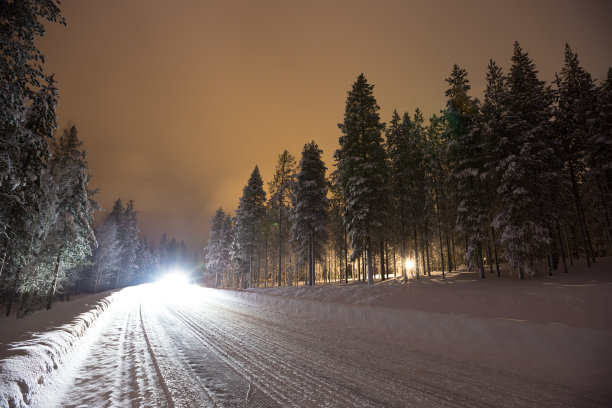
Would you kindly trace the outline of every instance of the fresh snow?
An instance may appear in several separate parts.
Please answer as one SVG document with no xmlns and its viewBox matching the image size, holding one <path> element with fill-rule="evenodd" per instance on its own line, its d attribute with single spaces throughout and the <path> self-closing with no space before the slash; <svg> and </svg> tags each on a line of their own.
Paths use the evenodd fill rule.
<svg viewBox="0 0 612 408">
<path fill-rule="evenodd" d="M 12 354 L 0 361 L 0 406 L 68 407 L 89 406 L 193 406 L 370 407 L 403 406 L 609 406 L 612 396 L 607 383 L 612 376 L 612 295 L 612 258 L 600 259 L 591 270 L 576 268 L 576 272 L 520 282 L 487 274 L 485 281 L 475 279 L 475 273 L 451 273 L 447 279 L 423 277 L 401 285 L 396 279 L 372 286 L 358 284 L 284 288 L 253 289 L 242 291 L 218 290 L 192 286 L 171 289 L 157 285 L 144 285 L 125 289 L 92 305 L 93 309 L 58 329 L 37 334 L 12 346 Z M 3 318 L 3 329 L 12 323 Z M 53 309 L 37 315 L 53 315 Z"/>
</svg>

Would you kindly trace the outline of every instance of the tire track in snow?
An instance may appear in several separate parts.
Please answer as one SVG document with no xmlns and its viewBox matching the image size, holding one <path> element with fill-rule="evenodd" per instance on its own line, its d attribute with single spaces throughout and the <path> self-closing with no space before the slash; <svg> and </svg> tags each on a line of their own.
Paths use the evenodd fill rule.
<svg viewBox="0 0 612 408">
<path fill-rule="evenodd" d="M 166 397 L 167 403 L 168 408 L 174 408 L 174 403 L 167 385 L 163 377 L 158 364 L 154 353 L 152 349 L 150 341 L 147 334 L 142 315 L 142 301 L 139 306 L 139 313 L 142 330 L 147 346 L 147 350 L 151 358 L 156 372 L 163 390 Z"/>
<path fill-rule="evenodd" d="M 569 407 L 606 405 L 596 394 L 586 393 L 533 376 L 487 366 L 486 360 L 459 355 L 453 356 L 413 339 L 409 335 L 387 336 L 368 327 L 351 327 L 326 315 L 305 317 L 284 314 L 282 309 L 224 296 L 215 297 L 195 288 L 172 298 L 161 291 L 152 297 L 145 291 L 124 292 L 102 327 L 106 330 L 91 346 L 91 353 L 78 373 L 74 386 L 61 405 L 71 407 L 81 406 L 220 407 L 392 407 L 415 406 L 434 407 L 467 406 L 548 406 Z"/>
<path fill-rule="evenodd" d="M 285 359 L 280 364 L 291 364 L 287 359 L 287 354 L 292 355 L 300 361 L 306 360 L 310 366 L 319 367 L 316 374 L 328 378 L 327 384 L 337 383 L 357 394 L 363 388 L 358 385 L 367 384 L 366 389 L 360 392 L 368 396 L 372 392 L 382 397 L 385 405 L 390 407 L 395 401 L 410 402 L 435 406 L 517 406 L 540 406 L 544 403 L 562 407 L 576 406 L 576 401 L 589 401 L 589 405 L 600 405 L 602 401 L 595 395 L 584 394 L 574 388 L 549 382 L 541 378 L 531 378 L 486 366 L 485 362 L 475 362 L 463 359 L 454 359 L 418 349 L 411 349 L 392 342 L 385 351 L 384 335 L 373 343 L 382 350 L 370 348 L 372 336 L 377 334 L 370 331 L 344 333 L 337 329 L 325 329 L 325 321 L 315 321 L 313 327 L 302 319 L 291 319 L 277 311 L 239 303 L 239 309 L 228 306 L 228 302 L 216 303 L 206 307 L 221 308 L 238 317 L 228 319 L 227 312 L 222 324 L 224 328 L 233 333 L 239 332 L 248 337 L 251 348 L 260 349 L 270 346 L 282 351 Z M 344 347 L 333 347 L 340 337 L 346 339 Z M 242 324 L 246 319 L 251 320 L 252 324 Z M 299 355 L 291 351 L 299 349 Z M 320 334 L 316 336 L 317 328 Z M 272 327 L 276 333 L 272 334 Z"/>
<path fill-rule="evenodd" d="M 138 300 L 129 299 L 128 295 L 123 294 L 112 309 L 107 311 L 110 315 L 105 317 L 107 324 L 99 337 L 89 348 L 89 354 L 75 373 L 72 386 L 59 405 L 63 407 L 102 406 L 120 407 L 133 406 L 155 407 L 168 406 L 165 394 L 162 391 L 162 378 L 156 373 L 153 361 L 153 355 L 147 350 L 142 323 L 139 317 Z"/>
<path fill-rule="evenodd" d="M 210 335 L 178 310 L 172 310 L 173 319 L 181 323 L 188 333 L 181 332 L 184 341 L 177 340 L 176 344 L 180 343 L 190 368 L 195 374 L 202 377 L 202 382 L 207 392 L 219 406 L 230 406 L 234 407 L 245 406 L 291 406 L 289 401 L 280 393 L 276 391 L 270 392 L 264 388 L 262 383 L 247 372 L 244 367 L 237 361 L 221 339 Z"/>
<path fill-rule="evenodd" d="M 298 369 L 314 380 L 314 384 L 305 381 L 306 391 L 310 390 L 313 394 L 305 401 L 330 406 L 393 406 L 392 399 L 376 397 L 372 395 L 372 388 L 355 386 L 354 384 L 373 385 L 372 379 L 380 364 L 370 362 L 366 365 L 356 364 L 364 354 L 349 355 L 343 360 L 335 358 L 336 348 L 327 353 L 324 348 L 326 344 L 334 343 L 337 337 L 328 342 L 312 336 L 317 330 L 305 330 L 295 327 L 288 328 L 251 314 L 251 310 L 245 313 L 223 307 L 224 311 L 240 316 L 240 319 L 226 319 L 216 328 L 223 330 L 237 342 L 244 342 L 239 338 L 230 334 L 240 332 L 247 335 L 248 343 L 244 345 L 252 350 L 273 350 L 282 352 L 282 359 L 275 353 L 270 352 L 260 357 L 263 361 L 270 360 L 277 366 L 287 366 L 294 370 Z M 436 397 L 440 389 L 424 382 L 420 388 L 411 387 L 411 392 L 417 392 L 437 401 L 437 405 L 450 399 L 448 394 Z M 453 406 L 457 406 L 464 396 L 451 394 Z M 398 384 L 392 382 L 386 391 L 393 395 L 393 390 L 397 390 Z M 394 378 L 388 371 L 379 377 L 386 378 Z M 237 321 L 242 323 L 255 320 L 255 323 L 238 325 Z M 276 331 L 275 335 L 271 335 L 271 326 Z M 384 382 L 375 386 L 385 386 Z M 290 322 L 284 321 L 285 326 Z M 304 387 L 299 390 L 305 392 Z M 402 401 L 396 397 L 395 401 Z"/>
<path fill-rule="evenodd" d="M 197 320 L 183 313 L 175 308 L 171 307 L 176 314 L 182 319 L 209 344 L 214 344 L 245 372 L 244 376 L 252 378 L 264 378 L 268 381 L 254 381 L 257 386 L 265 389 L 267 393 L 275 393 L 279 389 L 292 392 L 291 396 L 284 394 L 278 394 L 287 401 L 282 402 L 282 406 L 303 406 L 305 402 L 318 406 L 362 406 L 365 402 L 369 406 L 383 405 L 366 396 L 355 393 L 347 393 L 339 386 L 335 385 L 333 379 L 307 365 L 305 359 L 280 360 L 278 356 L 268 350 L 272 348 L 266 343 L 254 343 L 254 336 L 239 336 L 233 333 L 245 333 L 241 328 L 228 329 L 231 319 L 224 320 L 226 326 L 197 312 L 190 313 L 194 316 L 199 316 Z"/>
</svg>

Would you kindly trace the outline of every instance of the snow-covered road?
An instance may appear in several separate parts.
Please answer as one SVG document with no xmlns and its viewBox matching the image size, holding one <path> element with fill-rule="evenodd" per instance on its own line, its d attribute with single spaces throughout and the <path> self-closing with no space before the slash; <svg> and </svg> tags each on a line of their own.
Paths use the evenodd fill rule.
<svg viewBox="0 0 612 408">
<path fill-rule="evenodd" d="M 440 348 L 444 341 L 431 342 L 416 333 L 412 336 L 404 331 L 384 331 L 367 324 L 356 324 L 355 319 L 318 313 L 300 313 L 272 302 L 257 302 L 248 296 L 194 286 L 177 290 L 151 285 L 123 289 L 100 318 L 90 339 L 85 341 L 63 376 L 62 386 L 56 386 L 54 405 L 65 407 L 144 407 L 334 407 L 553 406 L 557 407 L 604 406 L 611 401 L 600 390 L 558 379 L 537 361 L 513 361 L 489 355 L 480 359 L 475 351 L 456 349 L 453 343 Z M 372 313 L 371 309 L 364 306 L 355 306 L 351 313 Z M 431 325 L 437 325 L 435 314 L 431 314 Z"/>
</svg>

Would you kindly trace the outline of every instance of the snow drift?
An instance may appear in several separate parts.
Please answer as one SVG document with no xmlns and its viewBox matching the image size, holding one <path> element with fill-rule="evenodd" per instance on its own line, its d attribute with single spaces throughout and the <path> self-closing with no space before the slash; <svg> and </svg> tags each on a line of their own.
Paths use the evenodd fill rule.
<svg viewBox="0 0 612 408">
<path fill-rule="evenodd" d="M 71 323 L 63 325 L 52 331 L 34 334 L 33 338 L 29 340 L 13 343 L 13 348 L 18 354 L 0 361 L 0 407 L 16 407 L 47 406 L 55 393 L 49 389 L 58 386 L 56 379 L 60 373 L 84 339 L 94 326 L 98 319 L 113 301 L 116 295 L 113 294 L 97 302 L 91 310 L 77 316 Z"/>
</svg>

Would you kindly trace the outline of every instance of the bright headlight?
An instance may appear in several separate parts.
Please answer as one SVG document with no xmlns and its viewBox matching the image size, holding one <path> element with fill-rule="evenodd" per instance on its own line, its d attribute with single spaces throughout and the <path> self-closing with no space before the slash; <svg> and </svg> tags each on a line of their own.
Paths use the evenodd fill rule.
<svg viewBox="0 0 612 408">
<path fill-rule="evenodd" d="M 177 286 L 181 286 L 189 284 L 189 277 L 187 273 L 180 269 L 176 268 L 171 270 L 167 273 L 161 276 L 156 282 L 159 284 L 176 287 Z"/>
</svg>

